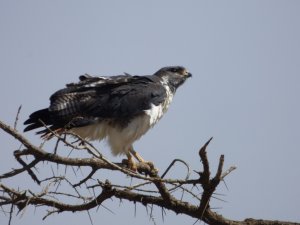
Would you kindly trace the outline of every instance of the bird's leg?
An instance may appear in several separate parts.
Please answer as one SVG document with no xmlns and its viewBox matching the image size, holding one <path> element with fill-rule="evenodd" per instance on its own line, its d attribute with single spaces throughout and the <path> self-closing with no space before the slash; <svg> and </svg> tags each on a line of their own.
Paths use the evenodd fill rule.
<svg viewBox="0 0 300 225">
<path fill-rule="evenodd" d="M 126 154 L 128 161 L 128 168 L 133 171 L 136 172 L 137 170 L 137 166 L 130 152 L 127 152 Z"/>
<path fill-rule="evenodd" d="M 132 146 L 130 149 L 131 150 L 129 150 L 132 155 L 140 162 L 145 162 L 145 161 L 133 148 Z"/>
<path fill-rule="evenodd" d="M 155 169 L 158 173 L 158 170 L 154 167 L 154 163 L 153 162 L 144 160 L 133 148 L 133 146 L 131 146 L 129 150 L 129 154 L 130 152 L 139 162 L 148 164 L 152 170 L 153 169 Z"/>
</svg>

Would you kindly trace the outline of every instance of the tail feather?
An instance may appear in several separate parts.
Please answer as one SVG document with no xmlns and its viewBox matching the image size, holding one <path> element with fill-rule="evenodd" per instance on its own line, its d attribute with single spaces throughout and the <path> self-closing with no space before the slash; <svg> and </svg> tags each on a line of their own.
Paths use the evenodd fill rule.
<svg viewBox="0 0 300 225">
<path fill-rule="evenodd" d="M 42 127 L 45 125 L 49 125 L 51 124 L 51 120 L 50 115 L 48 108 L 46 108 L 37 111 L 31 114 L 28 119 L 24 122 L 24 125 L 28 125 L 24 130 L 24 132 L 32 130 L 38 128 Z"/>
</svg>

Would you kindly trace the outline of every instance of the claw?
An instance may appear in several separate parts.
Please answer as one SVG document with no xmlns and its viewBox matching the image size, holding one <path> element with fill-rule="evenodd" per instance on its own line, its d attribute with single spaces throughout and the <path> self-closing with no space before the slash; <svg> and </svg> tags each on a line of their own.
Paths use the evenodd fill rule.
<svg viewBox="0 0 300 225">
<path fill-rule="evenodd" d="M 137 166 L 133 158 L 132 159 L 132 155 L 129 153 L 126 154 L 127 156 L 128 161 L 127 159 L 127 165 L 128 169 L 133 171 L 136 172 L 137 172 Z"/>
<path fill-rule="evenodd" d="M 150 171 L 154 171 L 154 173 L 157 173 L 158 171 L 159 170 L 155 168 L 153 162 L 147 161 L 146 161 L 134 150 L 132 146 L 131 146 L 129 150 L 126 154 L 128 159 L 127 164 L 128 168 L 133 171 L 136 172 L 144 173 L 145 171 L 148 172 L 150 167 Z M 137 165 L 133 158 L 133 157 L 139 161 L 141 163 L 148 166 L 148 169 L 139 169 L 142 171 L 138 171 L 137 169 Z"/>
</svg>

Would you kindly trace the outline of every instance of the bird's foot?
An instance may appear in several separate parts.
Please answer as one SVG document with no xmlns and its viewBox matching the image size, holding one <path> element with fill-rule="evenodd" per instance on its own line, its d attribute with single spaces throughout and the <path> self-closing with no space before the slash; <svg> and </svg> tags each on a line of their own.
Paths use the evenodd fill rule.
<svg viewBox="0 0 300 225">
<path fill-rule="evenodd" d="M 138 172 L 137 167 L 137 166 L 136 162 L 132 159 L 123 159 L 122 162 L 122 164 L 126 165 L 127 169 L 128 169 L 133 172 L 136 173 Z"/>
<path fill-rule="evenodd" d="M 159 170 L 155 168 L 154 163 L 150 161 L 142 161 L 139 163 L 147 164 L 150 168 L 151 169 L 156 169 L 157 171 Z"/>
<path fill-rule="evenodd" d="M 148 166 L 149 168 L 145 173 L 144 171 L 145 175 L 149 175 L 151 176 L 156 175 L 159 171 L 156 167 L 155 169 L 154 163 L 150 161 L 144 161 L 139 163 L 142 163 Z"/>
<path fill-rule="evenodd" d="M 158 169 L 156 169 L 153 163 L 153 162 L 148 161 L 136 162 L 132 159 L 131 160 L 125 159 L 123 159 L 122 162 L 122 164 L 126 165 L 127 169 L 135 173 L 138 173 L 143 174 L 147 176 L 153 176 L 157 175 L 158 171 Z"/>
<path fill-rule="evenodd" d="M 132 159 L 133 160 L 128 160 L 127 166 L 129 170 L 133 171 L 133 172 L 137 173 L 138 169 L 137 171 L 137 166 L 136 162 Z"/>
</svg>

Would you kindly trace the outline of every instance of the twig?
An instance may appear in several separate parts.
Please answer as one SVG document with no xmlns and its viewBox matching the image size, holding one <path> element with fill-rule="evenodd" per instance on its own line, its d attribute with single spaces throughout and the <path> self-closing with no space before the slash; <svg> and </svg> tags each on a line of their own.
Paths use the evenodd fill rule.
<svg viewBox="0 0 300 225">
<path fill-rule="evenodd" d="M 162 174 L 161 178 L 165 178 L 164 177 L 175 163 L 178 162 L 180 162 L 184 164 L 187 168 L 187 174 L 185 180 L 189 180 L 188 179 L 190 175 L 190 168 L 188 164 L 189 163 L 187 163 L 184 161 L 180 159 L 174 159 L 170 164 L 163 174 Z"/>
<path fill-rule="evenodd" d="M 12 177 L 21 173 L 29 169 L 30 168 L 34 167 L 38 162 L 39 162 L 41 161 L 36 159 L 34 160 L 33 161 L 22 168 L 18 169 L 15 169 L 9 172 L 5 173 L 1 175 L 0 174 L 0 179 L 2 179 Z"/>
<path fill-rule="evenodd" d="M 22 105 L 20 105 L 17 112 L 14 124 L 14 130 L 16 130 L 19 117 L 20 112 L 22 107 Z"/>
<path fill-rule="evenodd" d="M 28 166 L 21 158 L 16 155 L 15 156 L 17 157 L 15 157 L 18 162 L 24 167 L 22 168 L 28 168 L 26 169 L 31 178 L 38 184 L 40 185 L 40 182 L 36 175 L 35 175 L 31 169 L 33 167 L 28 167 Z"/>
<path fill-rule="evenodd" d="M 224 155 L 221 155 L 220 158 L 218 168 L 216 174 L 214 178 L 210 180 L 210 177 L 209 164 L 207 156 L 206 149 L 212 138 L 210 138 L 208 142 L 206 142 L 204 146 L 200 149 L 199 154 L 200 157 L 202 161 L 203 167 L 203 171 L 200 175 L 200 179 L 199 180 L 203 188 L 203 191 L 199 208 L 200 219 L 202 220 L 205 213 L 208 208 L 209 210 L 209 205 L 210 199 L 221 179 L 222 170 L 224 161 Z"/>
<path fill-rule="evenodd" d="M 202 181 L 205 183 L 207 183 L 209 182 L 210 172 L 209 168 L 209 164 L 206 153 L 206 149 L 210 142 L 211 142 L 212 138 L 212 136 L 201 148 L 199 151 L 199 155 L 202 162 L 203 167 L 203 171 L 200 175 L 200 179 L 206 179 Z"/>
<path fill-rule="evenodd" d="M 51 215 L 55 213 L 59 213 L 63 211 L 61 210 L 55 210 L 51 211 L 47 211 L 49 212 L 41 219 L 44 220 Z"/>
<path fill-rule="evenodd" d="M 79 182 L 73 185 L 73 187 L 75 187 L 79 186 L 84 183 L 88 180 L 94 175 L 97 170 L 93 168 L 92 171 L 87 175 L 89 176 L 87 176 Z"/>
<path fill-rule="evenodd" d="M 232 166 L 224 172 L 221 176 L 222 181 L 228 174 L 229 174 L 236 169 L 238 168 L 236 166 Z"/>
<path fill-rule="evenodd" d="M 14 205 L 12 202 L 9 214 L 9 218 L 8 225 L 11 225 L 12 220 L 12 216 L 14 207 Z"/>
</svg>

